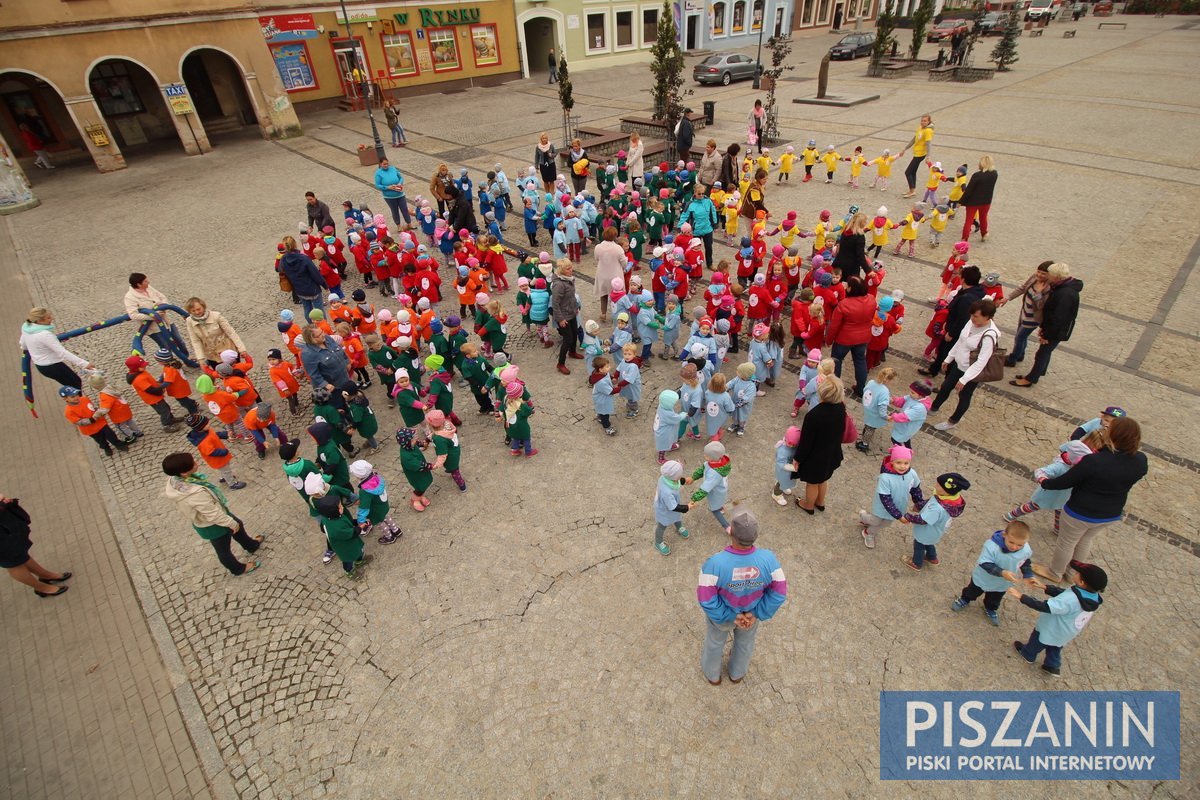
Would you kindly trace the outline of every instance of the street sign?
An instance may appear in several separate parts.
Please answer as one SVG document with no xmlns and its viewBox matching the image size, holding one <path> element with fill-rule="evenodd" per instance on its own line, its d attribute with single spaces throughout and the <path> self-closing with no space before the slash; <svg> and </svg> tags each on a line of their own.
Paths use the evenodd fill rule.
<svg viewBox="0 0 1200 800">
<path fill-rule="evenodd" d="M 185 84 L 169 84 L 164 87 L 164 93 L 168 98 L 175 97 L 186 97 L 188 93 L 187 88 Z"/>
<path fill-rule="evenodd" d="M 170 84 L 162 88 L 174 115 L 185 115 L 195 113 L 186 85 L 182 84 Z"/>
</svg>

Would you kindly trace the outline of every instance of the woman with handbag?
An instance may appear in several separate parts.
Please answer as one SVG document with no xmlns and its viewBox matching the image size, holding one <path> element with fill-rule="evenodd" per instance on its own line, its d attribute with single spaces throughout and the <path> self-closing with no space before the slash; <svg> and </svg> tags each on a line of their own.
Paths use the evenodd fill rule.
<svg viewBox="0 0 1200 800">
<path fill-rule="evenodd" d="M 982 299 L 973 303 L 970 308 L 970 318 L 946 358 L 946 376 L 930 409 L 930 413 L 936 413 L 949 397 L 952 390 L 958 393 L 957 406 L 948 420 L 935 425 L 935 429 L 944 431 L 953 429 L 969 409 L 974 391 L 979 382 L 989 382 L 999 379 L 994 374 L 997 367 L 1002 378 L 1003 372 L 1003 353 L 999 349 L 1000 329 L 992 322 L 997 308 L 991 299 Z M 993 356 L 998 358 L 993 365 Z"/>
<path fill-rule="evenodd" d="M 763 151 L 762 144 L 763 134 L 763 130 L 765 126 L 765 110 L 761 99 L 756 99 L 753 108 L 748 117 L 748 143 L 752 146 L 757 147 L 758 153 L 761 155 Z"/>
<path fill-rule="evenodd" d="M 838 377 L 828 376 L 819 381 L 817 395 L 820 402 L 805 415 L 801 429 L 800 440 L 795 450 L 795 461 L 799 468 L 791 476 L 805 483 L 805 497 L 795 497 L 796 505 L 811 516 L 816 511 L 824 511 L 829 480 L 842 463 L 844 443 L 855 438 L 848 429 L 854 425 L 848 418 L 844 402 L 844 385 Z"/>
</svg>

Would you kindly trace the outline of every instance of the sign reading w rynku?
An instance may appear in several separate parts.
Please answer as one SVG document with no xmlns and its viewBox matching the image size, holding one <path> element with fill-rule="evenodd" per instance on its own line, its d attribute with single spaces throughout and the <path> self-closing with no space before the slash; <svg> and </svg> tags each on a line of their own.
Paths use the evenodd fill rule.
<svg viewBox="0 0 1200 800">
<path fill-rule="evenodd" d="M 882 692 L 880 703 L 880 779 L 887 780 L 1178 780 L 1180 776 L 1180 697 L 1178 692 Z"/>
</svg>

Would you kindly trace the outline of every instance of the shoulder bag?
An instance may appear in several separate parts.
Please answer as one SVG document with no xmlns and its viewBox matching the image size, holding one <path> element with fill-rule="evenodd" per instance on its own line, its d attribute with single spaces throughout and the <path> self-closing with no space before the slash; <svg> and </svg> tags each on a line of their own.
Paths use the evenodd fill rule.
<svg viewBox="0 0 1200 800">
<path fill-rule="evenodd" d="M 1007 350 L 998 346 L 998 337 L 993 335 L 993 350 L 987 362 L 981 371 L 971 382 L 976 383 L 983 383 L 1000 381 L 1004 376 L 1004 363 L 1007 357 Z M 974 364 L 979 356 L 979 347 L 970 352 L 969 356 L 970 364 Z M 986 338 L 986 332 L 983 337 Z"/>
</svg>

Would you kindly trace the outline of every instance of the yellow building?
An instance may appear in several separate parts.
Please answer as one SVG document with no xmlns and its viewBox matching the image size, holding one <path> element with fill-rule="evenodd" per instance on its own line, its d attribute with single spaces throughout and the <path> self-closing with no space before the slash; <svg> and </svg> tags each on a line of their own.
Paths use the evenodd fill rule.
<svg viewBox="0 0 1200 800">
<path fill-rule="evenodd" d="M 383 94 L 398 96 L 470 85 L 489 85 L 520 76 L 512 4 L 491 0 L 466 5 L 444 2 L 383 6 L 346 2 L 351 24 L 347 26 L 337 2 L 312 5 L 275 1 L 215 0 L 4 0 L 0 16 L 0 131 L 20 158 L 31 157 L 35 145 L 57 155 L 88 154 L 101 172 L 124 168 L 126 157 L 167 145 L 192 155 L 209 151 L 215 138 L 251 126 L 268 138 L 296 135 L 301 129 L 293 104 L 317 101 L 361 103 L 364 92 L 377 102 Z"/>
</svg>

